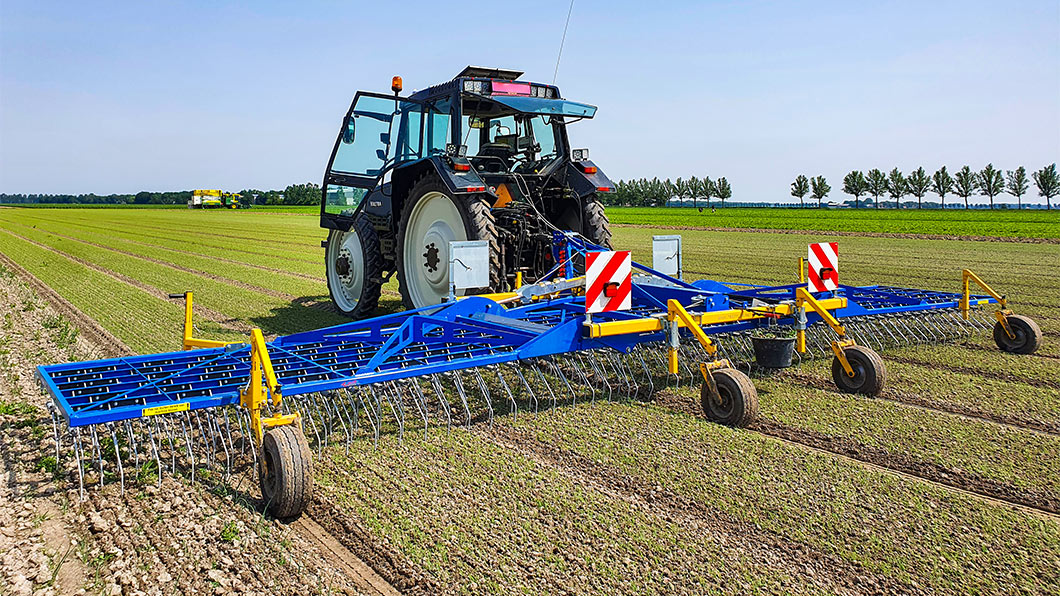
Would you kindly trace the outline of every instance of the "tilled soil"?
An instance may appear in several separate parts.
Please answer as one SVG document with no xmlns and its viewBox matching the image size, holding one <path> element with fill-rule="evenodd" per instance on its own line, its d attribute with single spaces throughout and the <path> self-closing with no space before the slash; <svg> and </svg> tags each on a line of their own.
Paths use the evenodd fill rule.
<svg viewBox="0 0 1060 596">
<path fill-rule="evenodd" d="M 159 485 L 130 483 L 123 494 L 117 483 L 87 490 L 85 502 L 79 498 L 76 476 L 65 478 L 61 459 L 55 462 L 51 422 L 43 406 L 45 399 L 35 384 L 34 364 L 98 358 L 111 351 L 129 353 L 119 342 L 109 350 L 100 349 L 94 340 L 108 337 L 101 333 L 82 334 L 9 269 L 0 267 L 0 402 L 5 409 L 0 421 L 3 480 L 0 484 L 0 568 L 7 594 L 251 594 L 396 594 L 368 568 L 353 569 L 359 561 L 342 548 L 328 548 L 318 535 L 300 532 L 300 527 L 264 517 L 257 508 L 250 473 L 233 478 L 233 486 L 209 487 L 164 475 Z M 75 311 L 66 311 L 80 325 L 88 318 Z"/>
</svg>

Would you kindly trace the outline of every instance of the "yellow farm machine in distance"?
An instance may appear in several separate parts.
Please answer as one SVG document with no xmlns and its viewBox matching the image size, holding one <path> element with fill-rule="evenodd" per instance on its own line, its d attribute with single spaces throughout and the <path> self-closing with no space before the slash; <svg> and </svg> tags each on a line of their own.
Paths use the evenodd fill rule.
<svg viewBox="0 0 1060 596">
<path fill-rule="evenodd" d="M 242 194 L 225 192 L 220 190 L 193 190 L 188 202 L 188 209 L 207 208 L 227 208 L 232 209 L 247 208 L 250 206 L 248 202 L 244 201 Z"/>
</svg>

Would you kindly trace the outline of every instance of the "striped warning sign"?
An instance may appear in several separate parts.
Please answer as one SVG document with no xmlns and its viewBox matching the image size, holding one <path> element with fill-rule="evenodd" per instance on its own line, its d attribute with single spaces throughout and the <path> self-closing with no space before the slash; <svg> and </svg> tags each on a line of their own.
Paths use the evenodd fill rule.
<svg viewBox="0 0 1060 596">
<path fill-rule="evenodd" d="M 835 291 L 838 286 L 838 244 L 835 242 L 810 244 L 808 252 L 808 290 L 814 292 Z"/>
<path fill-rule="evenodd" d="M 607 251 L 605 252 L 589 252 L 586 256 L 586 294 L 585 301 L 587 314 L 631 309 L 631 257 L 629 251 Z"/>
</svg>

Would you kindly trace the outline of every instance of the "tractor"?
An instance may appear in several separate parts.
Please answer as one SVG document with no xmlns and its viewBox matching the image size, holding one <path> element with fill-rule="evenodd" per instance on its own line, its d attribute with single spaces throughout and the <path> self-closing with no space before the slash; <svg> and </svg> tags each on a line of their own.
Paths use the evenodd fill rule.
<svg viewBox="0 0 1060 596">
<path fill-rule="evenodd" d="M 450 295 L 503 292 L 542 278 L 557 266 L 552 252 L 553 232 L 572 230 L 594 245 L 610 247 L 611 233 L 600 195 L 614 191 L 614 185 L 589 158 L 587 149 L 571 149 L 566 129 L 571 123 L 594 117 L 597 107 L 564 99 L 556 86 L 522 81 L 520 71 L 468 66 L 452 80 L 402 97 L 401 77 L 392 79 L 392 95 L 359 91 L 342 122 L 322 184 L 320 225 L 330 231 L 324 247 L 329 294 L 338 310 L 354 318 L 368 317 L 377 306 L 383 284 L 397 273 L 402 301 L 408 310 L 441 303 Z M 453 292 L 449 282 L 449 242 L 469 240 L 487 241 L 489 252 L 489 286 Z"/>
</svg>

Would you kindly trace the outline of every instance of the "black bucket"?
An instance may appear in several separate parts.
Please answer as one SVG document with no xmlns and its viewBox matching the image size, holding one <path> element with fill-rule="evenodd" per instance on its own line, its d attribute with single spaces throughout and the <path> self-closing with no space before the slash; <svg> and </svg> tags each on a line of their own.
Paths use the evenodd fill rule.
<svg viewBox="0 0 1060 596">
<path fill-rule="evenodd" d="M 765 368 L 786 368 L 791 366 L 796 338 L 779 338 L 751 337 L 757 364 Z"/>
</svg>

